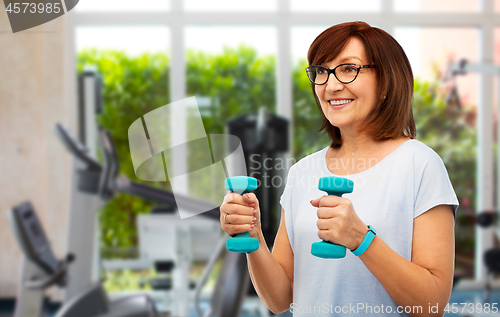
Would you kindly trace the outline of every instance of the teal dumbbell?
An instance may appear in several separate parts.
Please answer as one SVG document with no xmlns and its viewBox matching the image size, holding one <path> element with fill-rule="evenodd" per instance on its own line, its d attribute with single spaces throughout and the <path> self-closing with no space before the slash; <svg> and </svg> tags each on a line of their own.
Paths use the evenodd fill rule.
<svg viewBox="0 0 500 317">
<path fill-rule="evenodd" d="M 244 232 L 246 233 L 241 233 L 232 238 L 229 238 L 226 242 L 226 247 L 228 251 L 240 253 L 251 253 L 259 248 L 259 242 L 257 238 L 250 237 L 248 232 Z M 255 190 L 257 187 L 257 180 L 252 177 L 240 176 L 235 177 L 227 178 L 225 182 L 225 189 L 242 195 L 251 191 Z"/>
<path fill-rule="evenodd" d="M 353 182 L 347 179 L 338 177 L 323 177 L 319 180 L 319 184 L 318 188 L 323 191 L 327 192 L 328 195 L 334 195 L 340 197 L 346 193 L 351 193 L 353 190 Z M 346 254 L 346 248 L 343 246 L 331 243 L 323 240 L 324 241 L 313 243 L 311 249 L 311 253 L 315 256 L 322 258 L 331 259 L 335 259 L 344 258 Z"/>
</svg>

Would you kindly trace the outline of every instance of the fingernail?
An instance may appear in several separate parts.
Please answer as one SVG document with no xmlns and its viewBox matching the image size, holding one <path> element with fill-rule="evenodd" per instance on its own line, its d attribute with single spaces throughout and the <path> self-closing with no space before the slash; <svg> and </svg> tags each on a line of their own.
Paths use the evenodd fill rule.
<svg viewBox="0 0 500 317">
<path fill-rule="evenodd" d="M 255 205 L 255 203 L 249 203 L 249 204 L 250 207 L 254 207 Z"/>
<path fill-rule="evenodd" d="M 257 211 L 256 209 L 253 209 L 253 213 L 254 215 L 258 212 Z"/>
<path fill-rule="evenodd" d="M 256 217 L 253 217 L 253 222 L 257 221 L 256 220 Z"/>
<path fill-rule="evenodd" d="M 249 227 L 254 228 L 254 225 L 253 224 Z"/>
<path fill-rule="evenodd" d="M 247 194 L 244 195 L 249 199 L 250 199 L 250 196 Z"/>
<path fill-rule="evenodd" d="M 312 201 L 314 200 L 310 200 L 311 205 L 312 203 Z"/>
</svg>

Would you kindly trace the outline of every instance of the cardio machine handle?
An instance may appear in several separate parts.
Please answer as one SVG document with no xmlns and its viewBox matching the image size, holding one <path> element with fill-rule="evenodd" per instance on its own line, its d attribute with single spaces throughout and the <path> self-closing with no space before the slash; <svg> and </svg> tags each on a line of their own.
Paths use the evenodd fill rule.
<svg viewBox="0 0 500 317">
<path fill-rule="evenodd" d="M 53 285 L 57 285 L 61 287 L 66 286 L 66 282 L 67 272 L 70 264 L 74 261 L 75 257 L 72 253 L 69 253 L 64 260 L 60 261 L 60 266 L 56 272 L 47 277 L 41 278 L 34 276 L 29 280 L 26 283 L 27 288 L 33 290 L 43 290 Z"/>
</svg>

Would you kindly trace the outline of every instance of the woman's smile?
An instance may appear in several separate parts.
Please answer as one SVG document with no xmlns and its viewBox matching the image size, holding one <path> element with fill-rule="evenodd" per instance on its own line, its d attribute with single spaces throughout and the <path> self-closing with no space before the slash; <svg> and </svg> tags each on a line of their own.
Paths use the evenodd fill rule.
<svg viewBox="0 0 500 317">
<path fill-rule="evenodd" d="M 346 107 L 346 106 L 351 104 L 354 99 L 338 98 L 334 98 L 336 99 L 329 99 L 328 101 L 330 105 L 330 108 L 335 109 L 340 109 Z"/>
</svg>

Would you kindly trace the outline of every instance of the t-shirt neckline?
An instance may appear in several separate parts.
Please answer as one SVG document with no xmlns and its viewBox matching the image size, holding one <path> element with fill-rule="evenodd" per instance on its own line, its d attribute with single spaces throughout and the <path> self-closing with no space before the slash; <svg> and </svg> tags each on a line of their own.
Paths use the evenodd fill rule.
<svg viewBox="0 0 500 317">
<path fill-rule="evenodd" d="M 357 176 L 370 171 L 377 167 L 380 167 L 380 164 L 386 161 L 402 148 L 405 144 L 411 141 L 417 141 L 414 139 L 409 139 L 401 144 L 395 149 L 387 155 L 381 160 L 376 164 L 370 167 L 369 168 L 358 173 L 344 175 L 340 175 L 332 173 L 328 168 L 326 162 L 326 158 L 327 152 L 330 147 L 330 146 L 325 147 L 322 151 L 321 156 L 321 163 L 323 170 L 327 175 L 331 176 L 344 177 L 348 177 Z"/>
</svg>

